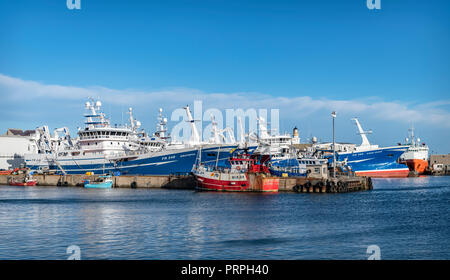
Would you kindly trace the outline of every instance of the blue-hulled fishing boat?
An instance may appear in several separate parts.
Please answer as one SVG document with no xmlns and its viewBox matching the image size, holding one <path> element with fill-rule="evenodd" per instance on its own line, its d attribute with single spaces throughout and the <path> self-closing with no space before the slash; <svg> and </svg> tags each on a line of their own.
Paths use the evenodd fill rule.
<svg viewBox="0 0 450 280">
<path fill-rule="evenodd" d="M 107 175 L 103 176 L 99 176 L 98 179 L 92 182 L 91 181 L 86 179 L 84 182 L 84 187 L 87 188 L 100 188 L 104 189 L 108 188 L 112 188 L 113 183 L 112 176 L 110 175 Z"/>
</svg>

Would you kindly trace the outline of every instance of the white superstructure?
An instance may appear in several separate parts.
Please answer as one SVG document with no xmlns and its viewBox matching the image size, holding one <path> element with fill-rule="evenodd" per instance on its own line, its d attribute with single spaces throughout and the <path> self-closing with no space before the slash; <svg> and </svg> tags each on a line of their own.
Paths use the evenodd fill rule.
<svg viewBox="0 0 450 280">
<path fill-rule="evenodd" d="M 405 139 L 405 144 L 409 146 L 408 150 L 403 154 L 401 155 L 400 159 L 404 161 L 413 160 L 417 160 L 428 161 L 429 157 L 429 147 L 424 143 L 420 143 L 421 139 L 416 137 L 414 133 L 414 128 L 409 129 L 410 134 L 408 138 Z"/>
<path fill-rule="evenodd" d="M 289 134 L 275 135 L 271 135 L 268 131 L 266 122 L 264 118 L 260 117 L 258 119 L 259 131 L 259 135 L 251 134 L 249 138 L 252 140 L 256 140 L 258 144 L 258 149 L 254 152 L 258 154 L 271 155 L 276 155 L 288 153 L 292 145 L 300 143 L 300 139 L 298 135 L 298 131 L 295 127 L 294 132 L 294 138 Z"/>
</svg>

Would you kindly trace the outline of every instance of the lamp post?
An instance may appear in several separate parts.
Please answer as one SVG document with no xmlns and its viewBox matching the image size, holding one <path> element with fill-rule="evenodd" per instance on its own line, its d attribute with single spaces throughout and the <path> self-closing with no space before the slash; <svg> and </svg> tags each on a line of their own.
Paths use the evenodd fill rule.
<svg viewBox="0 0 450 280">
<path fill-rule="evenodd" d="M 334 110 L 331 114 L 332 118 L 333 130 L 333 178 L 336 178 L 336 166 L 335 143 L 335 123 L 336 113 Z"/>
</svg>

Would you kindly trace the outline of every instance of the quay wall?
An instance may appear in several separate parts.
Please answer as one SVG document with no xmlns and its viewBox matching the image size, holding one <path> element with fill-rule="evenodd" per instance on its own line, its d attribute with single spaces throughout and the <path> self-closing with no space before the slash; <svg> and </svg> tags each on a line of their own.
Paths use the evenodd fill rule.
<svg viewBox="0 0 450 280">
<path fill-rule="evenodd" d="M 113 188 L 153 188 L 176 189 L 195 189 L 196 183 L 193 176 L 178 176 L 173 175 L 169 176 L 121 176 L 113 177 Z M 94 180 L 99 176 L 73 175 L 34 175 L 33 178 L 37 179 L 39 186 L 59 186 L 63 187 L 74 186 L 82 187 L 84 179 Z M 325 183 L 327 181 L 323 179 L 301 177 L 303 178 L 279 178 L 279 192 L 299 192 L 298 186 L 304 186 L 308 183 L 309 188 L 307 192 L 326 192 L 317 189 L 316 187 L 319 182 Z M 339 177 L 335 181 L 346 181 L 350 188 L 360 190 L 366 190 L 370 189 L 366 177 Z M 0 185 L 8 185 L 10 180 L 13 178 L 20 180 L 25 175 L 0 175 Z"/>
<path fill-rule="evenodd" d="M 122 188 L 156 188 L 179 189 L 194 189 L 195 185 L 195 179 L 191 176 L 118 176 L 113 178 L 113 187 Z M 32 178 L 37 179 L 39 186 L 77 186 L 82 187 L 84 179 L 94 180 L 99 176 L 73 175 L 34 175 Z M 23 178 L 24 175 L 0 175 L 0 185 L 8 185 L 11 178 Z"/>
</svg>

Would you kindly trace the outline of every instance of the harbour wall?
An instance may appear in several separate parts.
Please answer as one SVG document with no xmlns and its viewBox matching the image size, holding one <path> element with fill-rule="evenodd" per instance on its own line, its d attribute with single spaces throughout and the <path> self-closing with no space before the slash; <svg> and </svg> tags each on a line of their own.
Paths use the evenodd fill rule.
<svg viewBox="0 0 450 280">
<path fill-rule="evenodd" d="M 187 175 L 153 176 L 123 176 L 113 177 L 113 188 L 152 188 L 175 189 L 189 189 L 193 190 L 196 186 L 196 182 L 193 176 Z M 314 178 L 279 178 L 279 191 L 314 192 L 328 192 L 324 185 L 320 186 L 320 182 L 326 183 L 326 180 Z M 94 180 L 99 176 L 73 175 L 34 175 L 33 178 L 37 180 L 39 186 L 50 186 L 73 187 L 75 186 L 82 187 L 84 179 Z M 340 180 L 346 183 L 350 191 L 355 190 L 367 190 L 371 187 L 366 177 L 339 177 L 336 181 Z M 25 175 L 0 175 L 0 185 L 8 185 L 10 180 L 14 178 L 20 180 Z"/>
<path fill-rule="evenodd" d="M 120 188 L 156 188 L 179 189 L 194 189 L 195 185 L 195 179 L 191 176 L 118 176 L 113 178 L 113 187 Z M 84 179 L 95 180 L 98 176 L 74 175 L 34 175 L 33 178 L 36 179 L 39 186 L 75 186 L 82 187 Z M 0 185 L 8 185 L 10 180 L 13 178 L 22 179 L 24 175 L 0 175 Z"/>
</svg>

